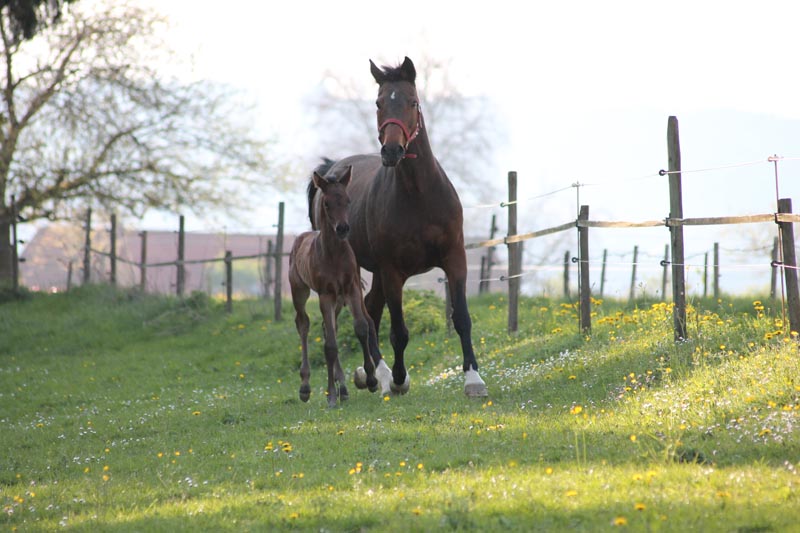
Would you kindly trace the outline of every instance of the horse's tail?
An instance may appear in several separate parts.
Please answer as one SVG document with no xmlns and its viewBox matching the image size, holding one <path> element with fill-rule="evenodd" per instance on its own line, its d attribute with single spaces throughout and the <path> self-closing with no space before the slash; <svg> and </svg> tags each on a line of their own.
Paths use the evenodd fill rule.
<svg viewBox="0 0 800 533">
<path fill-rule="evenodd" d="M 313 229 L 317 229 L 314 217 L 314 211 L 313 206 L 316 189 L 312 178 L 310 179 L 307 187 L 308 209 L 308 215 Z M 316 167 L 314 171 L 321 176 L 324 176 L 333 166 L 337 162 L 333 160 L 323 156 L 323 162 Z"/>
</svg>

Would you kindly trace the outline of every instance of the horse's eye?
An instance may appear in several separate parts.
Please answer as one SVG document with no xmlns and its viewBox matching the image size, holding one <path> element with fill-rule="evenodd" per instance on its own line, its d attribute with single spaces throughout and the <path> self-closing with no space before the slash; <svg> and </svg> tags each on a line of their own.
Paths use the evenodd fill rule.
<svg viewBox="0 0 800 533">
<path fill-rule="evenodd" d="M 412 107 L 418 108 L 417 107 L 419 106 L 419 102 L 415 100 L 413 101 L 412 102 Z"/>
</svg>

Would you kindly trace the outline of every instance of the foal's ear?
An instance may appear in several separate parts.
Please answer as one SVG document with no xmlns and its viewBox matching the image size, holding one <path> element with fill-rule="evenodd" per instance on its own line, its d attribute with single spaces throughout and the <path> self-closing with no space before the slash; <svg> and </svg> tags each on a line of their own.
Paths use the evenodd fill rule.
<svg viewBox="0 0 800 533">
<path fill-rule="evenodd" d="M 342 185 L 346 187 L 349 183 L 351 179 L 352 171 L 352 165 L 350 165 L 339 179 L 338 182 Z"/>
<path fill-rule="evenodd" d="M 370 70 L 377 84 L 382 84 L 385 79 L 385 76 L 382 70 L 370 59 Z"/>
<path fill-rule="evenodd" d="M 314 170 L 312 177 L 313 182 L 316 188 L 322 190 L 327 183 L 326 180 L 315 171 Z"/>
<path fill-rule="evenodd" d="M 410 58 L 406 56 L 403 63 L 400 68 L 404 75 L 407 80 L 412 83 L 415 83 L 416 71 L 413 63 Z"/>
</svg>

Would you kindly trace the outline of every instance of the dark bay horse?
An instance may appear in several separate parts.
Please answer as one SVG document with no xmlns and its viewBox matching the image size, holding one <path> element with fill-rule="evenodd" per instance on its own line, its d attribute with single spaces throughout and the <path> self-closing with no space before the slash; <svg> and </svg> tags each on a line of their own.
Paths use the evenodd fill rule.
<svg viewBox="0 0 800 533">
<path fill-rule="evenodd" d="M 462 207 L 456 191 L 432 152 L 420 107 L 415 84 L 416 72 L 412 61 L 407 56 L 400 66 L 379 68 L 370 60 L 371 72 L 379 87 L 376 104 L 378 139 L 381 145 L 380 155 L 354 155 L 336 162 L 330 172 L 352 167 L 352 180 L 348 190 L 351 200 L 349 215 L 351 230 L 349 240 L 359 265 L 373 273 L 372 287 L 366 298 L 366 307 L 376 329 L 380 326 L 384 305 L 388 306 L 391 321 L 390 338 L 395 356 L 391 374 L 378 349 L 377 336 L 370 336 L 370 349 L 377 365 L 376 373 L 383 392 L 405 393 L 409 387 L 409 379 L 404 362 L 404 351 L 408 342 L 408 331 L 404 321 L 402 305 L 403 285 L 409 277 L 439 267 L 446 273 L 453 306 L 453 323 L 460 338 L 465 376 L 465 393 L 469 396 L 480 397 L 489 395 L 486 386 L 479 374 L 471 338 L 471 319 L 468 309 L 465 289 L 467 270 L 463 233 Z M 320 195 L 309 195 L 309 215 L 315 228 L 319 221 L 314 217 Z"/>
<path fill-rule="evenodd" d="M 372 321 L 367 314 L 362 293 L 360 273 L 354 254 L 347 240 L 350 227 L 348 220 L 349 199 L 346 188 L 351 178 L 351 169 L 346 167 L 338 178 L 335 172 L 322 176 L 330 165 L 326 164 L 314 171 L 309 188 L 320 192 L 320 208 L 318 214 L 319 230 L 306 232 L 298 236 L 291 250 L 289 279 L 293 303 L 296 311 L 296 327 L 301 340 L 302 353 L 300 399 L 305 402 L 309 399 L 311 391 L 309 383 L 310 371 L 307 340 L 310 323 L 305 307 L 311 289 L 318 293 L 324 331 L 324 350 L 328 375 L 328 405 L 335 408 L 338 399 L 346 400 L 348 396 L 344 374 L 339 361 L 336 334 L 336 322 L 338 314 L 344 304 L 348 306 L 354 318 L 354 327 L 364 354 L 364 383 L 374 392 L 378 387 L 373 359 L 370 355 L 369 336 Z"/>
</svg>

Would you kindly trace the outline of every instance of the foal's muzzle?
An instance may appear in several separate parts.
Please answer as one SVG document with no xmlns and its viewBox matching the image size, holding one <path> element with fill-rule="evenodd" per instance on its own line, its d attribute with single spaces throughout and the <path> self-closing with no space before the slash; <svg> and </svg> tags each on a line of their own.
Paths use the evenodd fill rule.
<svg viewBox="0 0 800 533">
<path fill-rule="evenodd" d="M 346 239 L 349 234 L 350 228 L 349 224 L 345 223 L 341 223 L 336 225 L 335 229 L 337 236 L 341 239 Z"/>
</svg>

